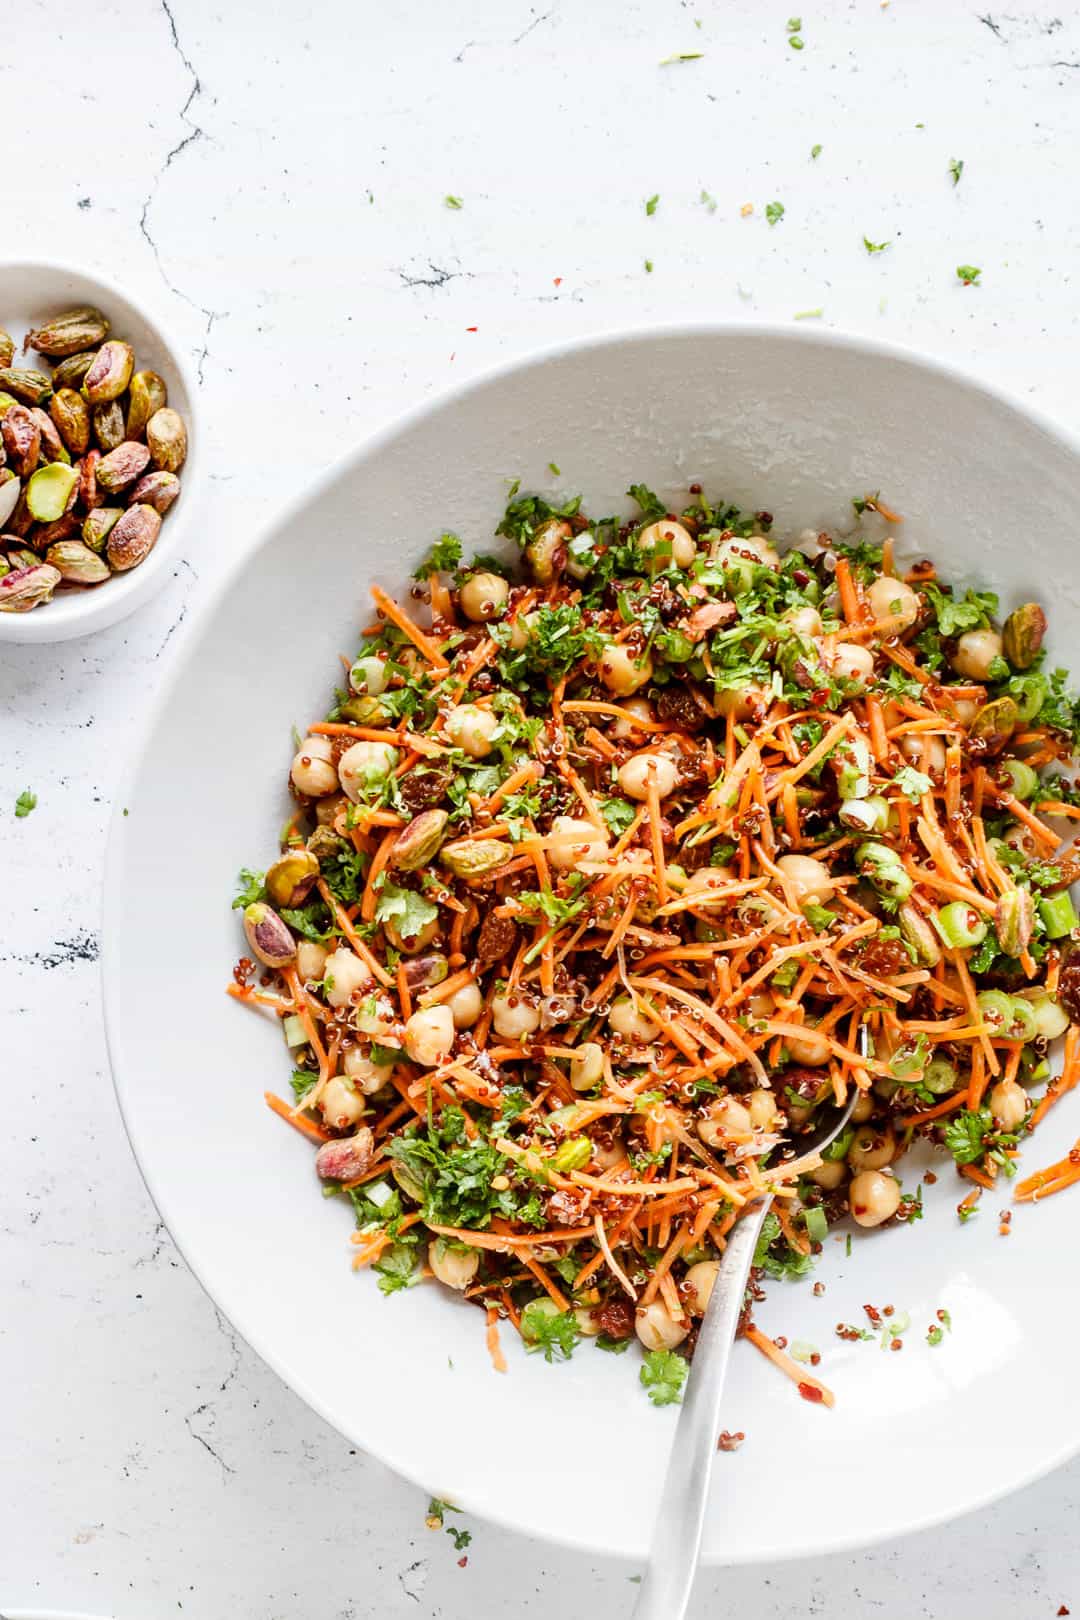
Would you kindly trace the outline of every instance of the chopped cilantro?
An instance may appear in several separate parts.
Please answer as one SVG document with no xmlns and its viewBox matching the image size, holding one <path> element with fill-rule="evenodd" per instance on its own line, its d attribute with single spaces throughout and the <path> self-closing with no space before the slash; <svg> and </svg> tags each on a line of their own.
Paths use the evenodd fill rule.
<svg viewBox="0 0 1080 1620">
<path fill-rule="evenodd" d="M 987 1107 L 976 1111 L 964 1110 L 949 1120 L 944 1129 L 945 1146 L 959 1165 L 971 1164 L 982 1158 L 984 1153 L 984 1138 L 993 1128 L 992 1115 Z"/>
<path fill-rule="evenodd" d="M 572 1311 L 561 1312 L 551 1311 L 547 1297 L 530 1301 L 521 1312 L 522 1335 L 527 1350 L 533 1353 L 540 1351 L 549 1363 L 557 1359 L 568 1360 L 582 1335 Z"/>
<path fill-rule="evenodd" d="M 378 1287 L 382 1293 L 389 1295 L 413 1286 L 420 1281 L 421 1273 L 415 1247 L 403 1242 L 394 1242 L 382 1255 L 373 1268 L 379 1277 Z"/>
<path fill-rule="evenodd" d="M 943 1341 L 944 1336 L 944 1332 L 941 1326 L 935 1324 L 930 1327 L 927 1332 L 926 1337 L 927 1342 L 931 1347 L 935 1347 Z"/>
<path fill-rule="evenodd" d="M 639 507 L 643 524 L 651 523 L 666 515 L 667 507 L 652 490 L 643 484 L 633 484 L 627 492 Z"/>
<path fill-rule="evenodd" d="M 639 1379 L 653 1405 L 662 1406 L 680 1403 L 688 1371 L 688 1362 L 672 1350 L 660 1349 L 645 1353 L 639 1375 Z"/>
<path fill-rule="evenodd" d="M 711 213 L 715 213 L 718 206 L 716 199 L 707 190 L 702 189 L 700 193 L 699 201 Z"/>
<path fill-rule="evenodd" d="M 659 194 L 655 194 L 647 199 L 644 206 L 646 215 L 651 217 L 656 213 L 660 199 Z"/>
<path fill-rule="evenodd" d="M 948 169 L 953 181 L 954 187 L 958 185 L 964 169 L 964 161 L 954 158 L 949 161 Z"/>
<path fill-rule="evenodd" d="M 15 818 L 24 820 L 36 807 L 38 802 L 37 795 L 28 789 L 20 793 L 15 802 Z"/>
<path fill-rule="evenodd" d="M 637 813 L 635 806 L 629 801 L 621 797 L 614 797 L 605 801 L 601 806 L 601 813 L 610 830 L 618 837 L 630 827 Z"/>
<path fill-rule="evenodd" d="M 880 242 L 873 242 L 865 234 L 863 237 L 863 244 L 868 254 L 875 254 L 880 253 L 887 249 L 891 244 L 891 239 Z"/>
<path fill-rule="evenodd" d="M 438 907 L 415 891 L 400 887 L 391 881 L 385 881 L 380 889 L 375 914 L 375 922 L 380 923 L 392 922 L 396 932 L 405 940 L 418 936 L 426 926 L 438 919 Z"/>
<path fill-rule="evenodd" d="M 820 155 L 823 148 L 821 143 L 815 143 L 811 148 L 810 155 L 812 160 L 816 160 Z"/>
<path fill-rule="evenodd" d="M 446 207 L 452 210 L 461 210 L 463 207 L 463 198 L 448 193 L 443 200 Z"/>
<path fill-rule="evenodd" d="M 437 1122 L 419 1124 L 390 1141 L 387 1151 L 421 1193 L 424 1218 L 433 1224 L 484 1229 L 495 1214 L 525 1218 L 513 1188 L 497 1189 L 492 1186 L 493 1178 L 505 1176 L 510 1162 L 493 1144 L 481 1138 L 468 1139 L 465 1134 L 464 1116 L 458 1108 L 446 1107 Z"/>
<path fill-rule="evenodd" d="M 931 778 L 911 765 L 901 768 L 891 780 L 913 804 L 918 804 L 924 794 L 931 791 L 933 784 Z"/>
<path fill-rule="evenodd" d="M 264 893 L 264 873 L 242 868 L 237 878 L 238 892 L 232 903 L 232 909 L 242 909 L 260 900 Z"/>
<path fill-rule="evenodd" d="M 785 211 L 784 205 L 778 201 L 772 201 L 766 205 L 765 211 L 766 217 L 770 226 L 775 226 L 784 217 Z"/>
<path fill-rule="evenodd" d="M 938 629 L 942 636 L 947 638 L 957 636 L 969 630 L 988 627 L 992 618 L 998 612 L 998 598 L 996 593 L 970 590 L 959 600 L 941 590 L 932 582 L 928 582 L 921 587 L 933 608 Z"/>
<path fill-rule="evenodd" d="M 459 537 L 452 533 L 446 531 L 433 546 L 424 560 L 414 574 L 414 578 L 423 579 L 432 573 L 441 572 L 452 572 L 461 561 L 462 543 Z"/>
<path fill-rule="evenodd" d="M 446 1533 L 453 1539 L 455 1551 L 462 1551 L 471 1544 L 472 1536 L 468 1530 L 460 1530 L 453 1526 L 446 1526 Z"/>
<path fill-rule="evenodd" d="M 980 284 L 981 268 L 970 265 L 961 265 L 956 267 L 956 274 L 964 286 Z"/>
<path fill-rule="evenodd" d="M 605 1334 L 599 1334 L 594 1341 L 597 1348 L 603 1351 L 615 1354 L 622 1354 L 628 1349 L 631 1342 L 629 1338 L 615 1338 Z"/>
</svg>

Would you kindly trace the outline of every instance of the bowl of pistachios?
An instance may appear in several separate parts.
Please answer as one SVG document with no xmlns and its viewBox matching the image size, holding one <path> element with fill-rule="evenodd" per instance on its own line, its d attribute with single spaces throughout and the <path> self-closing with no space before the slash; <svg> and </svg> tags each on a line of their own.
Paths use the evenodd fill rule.
<svg viewBox="0 0 1080 1620">
<path fill-rule="evenodd" d="M 57 264 L 0 265 L 0 641 L 54 642 L 106 628 L 132 612 L 171 576 L 197 486 L 198 460 L 193 419 L 194 386 L 182 353 L 143 305 L 98 277 Z"/>
</svg>

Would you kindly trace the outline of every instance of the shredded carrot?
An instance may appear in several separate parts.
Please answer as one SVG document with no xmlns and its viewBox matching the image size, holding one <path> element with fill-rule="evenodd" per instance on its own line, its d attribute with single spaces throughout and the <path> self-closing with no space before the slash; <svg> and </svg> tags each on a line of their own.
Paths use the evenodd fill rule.
<svg viewBox="0 0 1080 1620">
<path fill-rule="evenodd" d="M 414 622 L 386 592 L 376 585 L 371 585 L 371 594 L 378 608 L 413 644 L 434 668 L 444 673 L 449 669 L 449 665 L 437 645 L 426 636 Z"/>
<path fill-rule="evenodd" d="M 754 1324 L 748 1324 L 744 1331 L 745 1336 L 755 1347 L 796 1384 L 801 1394 L 812 1402 L 831 1408 L 835 1405 L 835 1396 L 829 1388 L 790 1357 L 759 1329 Z"/>
<path fill-rule="evenodd" d="M 312 1121 L 294 1112 L 294 1107 L 268 1090 L 263 1096 L 270 1109 L 311 1140 L 321 1144 L 331 1140 L 330 1133 Z"/>
</svg>

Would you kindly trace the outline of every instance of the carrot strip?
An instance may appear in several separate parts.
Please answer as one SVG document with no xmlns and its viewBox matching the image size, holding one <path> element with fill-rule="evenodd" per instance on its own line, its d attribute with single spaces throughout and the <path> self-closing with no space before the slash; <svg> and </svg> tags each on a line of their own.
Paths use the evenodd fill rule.
<svg viewBox="0 0 1080 1620">
<path fill-rule="evenodd" d="M 322 1144 L 331 1140 L 330 1133 L 312 1121 L 294 1113 L 293 1106 L 267 1090 L 264 1094 L 264 1099 L 273 1112 L 284 1119 L 302 1134 L 313 1141 Z"/>
<path fill-rule="evenodd" d="M 432 666 L 443 673 L 449 671 L 449 666 L 440 649 L 414 622 L 386 592 L 376 585 L 371 585 L 371 594 L 381 613 L 401 630 Z"/>
</svg>

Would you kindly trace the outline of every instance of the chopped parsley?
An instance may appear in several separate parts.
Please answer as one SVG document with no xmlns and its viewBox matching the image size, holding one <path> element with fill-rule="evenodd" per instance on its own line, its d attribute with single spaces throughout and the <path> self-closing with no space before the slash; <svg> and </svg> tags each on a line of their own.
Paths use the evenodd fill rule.
<svg viewBox="0 0 1080 1620">
<path fill-rule="evenodd" d="M 541 1352 L 548 1363 L 559 1359 L 568 1360 L 582 1337 L 573 1311 L 551 1312 L 547 1298 L 530 1301 L 521 1314 L 522 1335 L 527 1350 L 532 1353 Z"/>
<path fill-rule="evenodd" d="M 375 922 L 380 923 L 391 922 L 397 934 L 406 940 L 416 937 L 430 924 L 438 919 L 438 907 L 415 891 L 400 887 L 388 879 L 381 886 L 375 912 Z"/>
<path fill-rule="evenodd" d="M 644 205 L 646 215 L 651 217 L 656 214 L 660 199 L 659 193 L 654 195 L 647 199 Z"/>
<path fill-rule="evenodd" d="M 931 1347 L 935 1347 L 943 1341 L 944 1335 L 944 1330 L 940 1325 L 934 1324 L 928 1330 L 926 1336 L 926 1341 Z"/>
<path fill-rule="evenodd" d="M 933 607 L 938 630 L 944 638 L 955 637 L 969 630 L 988 627 L 999 610 L 997 593 L 968 590 L 963 598 L 959 600 L 941 590 L 932 582 L 927 582 L 921 588 Z"/>
<path fill-rule="evenodd" d="M 242 909 L 261 900 L 264 893 L 264 873 L 242 868 L 237 878 L 238 892 L 232 903 L 232 909 Z"/>
<path fill-rule="evenodd" d="M 981 268 L 967 264 L 957 266 L 956 273 L 964 286 L 976 285 L 980 283 Z"/>
<path fill-rule="evenodd" d="M 445 206 L 449 209 L 457 211 L 463 209 L 463 199 L 459 196 L 447 194 L 444 199 Z"/>
<path fill-rule="evenodd" d="M 821 143 L 816 143 L 811 147 L 810 154 L 812 160 L 816 160 L 820 155 L 823 149 Z"/>
<path fill-rule="evenodd" d="M 868 254 L 877 254 L 886 250 L 891 244 L 891 239 L 879 242 L 873 242 L 865 234 L 863 237 L 863 244 Z"/>
<path fill-rule="evenodd" d="M 17 798 L 15 802 L 15 818 L 24 820 L 36 807 L 38 802 L 37 795 L 29 790 L 24 790 Z"/>
<path fill-rule="evenodd" d="M 949 161 L 948 169 L 953 181 L 954 187 L 958 185 L 964 169 L 964 161 L 959 159 L 954 158 Z"/>
<path fill-rule="evenodd" d="M 639 1379 L 653 1405 L 663 1406 L 681 1403 L 683 1389 L 688 1373 L 688 1362 L 673 1350 L 660 1349 L 645 1353 L 639 1375 Z"/>
<path fill-rule="evenodd" d="M 412 577 L 423 580 L 433 573 L 452 572 L 460 564 L 462 553 L 462 542 L 458 536 L 446 531 L 431 549 Z"/>
<path fill-rule="evenodd" d="M 616 838 L 626 831 L 634 821 L 637 811 L 631 802 L 621 797 L 614 797 L 605 801 L 600 807 L 603 818 Z"/>
<path fill-rule="evenodd" d="M 784 217 L 785 211 L 784 205 L 778 201 L 772 201 L 766 205 L 765 214 L 770 227 L 775 226 Z"/>
</svg>

